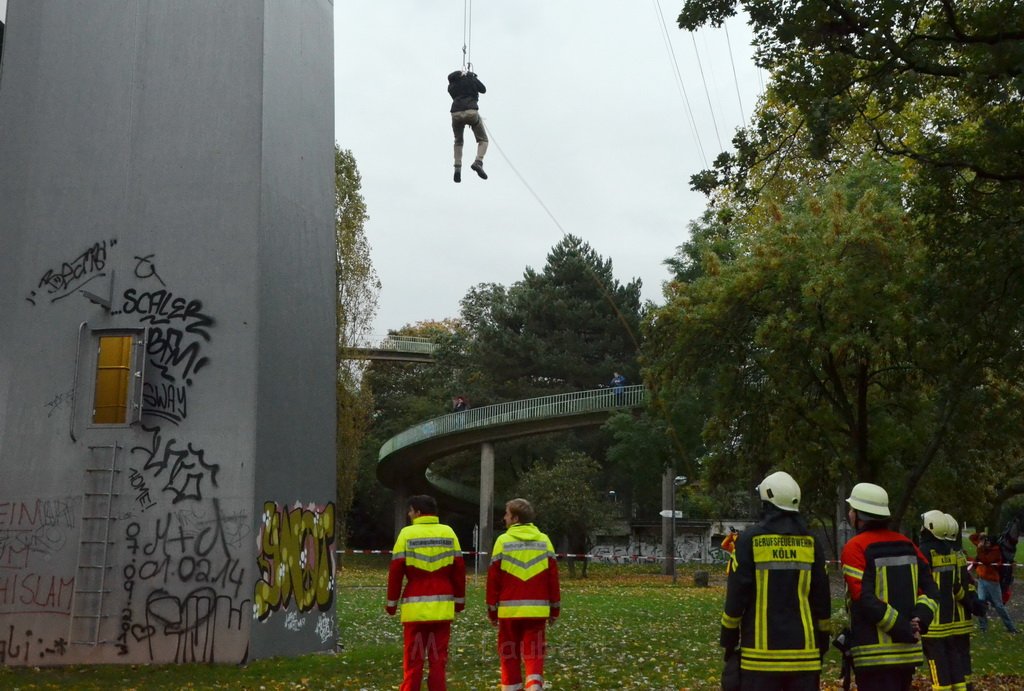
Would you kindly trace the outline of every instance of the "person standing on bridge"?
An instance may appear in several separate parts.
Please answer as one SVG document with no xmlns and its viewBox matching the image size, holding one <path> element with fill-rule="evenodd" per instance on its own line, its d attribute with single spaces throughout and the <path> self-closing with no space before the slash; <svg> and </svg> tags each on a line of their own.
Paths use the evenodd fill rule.
<svg viewBox="0 0 1024 691">
<path fill-rule="evenodd" d="M 451 118 L 454 137 L 454 182 L 461 183 L 461 174 L 465 126 L 469 125 L 472 129 L 477 143 L 476 157 L 471 167 L 485 181 L 488 177 L 483 168 L 483 160 L 489 142 L 483 122 L 479 112 L 478 99 L 479 95 L 486 92 L 486 88 L 474 72 L 467 70 L 456 70 L 448 75 L 448 92 L 453 100 L 451 108 Z"/>
<path fill-rule="evenodd" d="M 616 406 L 622 403 L 624 392 L 624 388 L 627 382 L 626 377 L 619 372 L 615 371 L 609 385 L 612 388 Z"/>
<path fill-rule="evenodd" d="M 535 513 L 528 500 L 517 498 L 507 502 L 504 521 L 508 531 L 496 538 L 487 575 L 486 594 L 489 620 L 498 628 L 498 647 L 501 675 L 501 688 L 509 690 L 539 691 L 544 688 L 543 673 L 546 650 L 546 626 L 548 622 L 554 623 L 560 612 L 560 592 L 558 568 L 553 546 L 549 538 L 533 524 Z"/>
<path fill-rule="evenodd" d="M 762 519 L 740 534 L 732 553 L 724 609 L 721 619 L 720 644 L 725 650 L 724 688 L 752 691 L 807 691 L 819 689 L 821 661 L 830 644 L 831 600 L 822 544 L 812 536 L 806 523 L 799 513 L 800 487 L 788 473 L 780 471 L 767 475 L 756 488 L 762 502 Z"/>
<path fill-rule="evenodd" d="M 446 672 L 451 624 L 456 613 L 465 609 L 465 565 L 459 542 L 452 528 L 439 522 L 436 499 L 428 495 L 415 495 L 408 499 L 408 514 L 411 524 L 401 530 L 394 546 L 388 576 L 386 610 L 388 615 L 395 615 L 400 601 L 404 635 L 403 680 L 400 687 L 401 691 L 420 691 L 425 661 L 429 663 L 428 691 L 444 691 L 446 687 Z M 403 580 L 406 584 L 402 593 Z"/>
</svg>

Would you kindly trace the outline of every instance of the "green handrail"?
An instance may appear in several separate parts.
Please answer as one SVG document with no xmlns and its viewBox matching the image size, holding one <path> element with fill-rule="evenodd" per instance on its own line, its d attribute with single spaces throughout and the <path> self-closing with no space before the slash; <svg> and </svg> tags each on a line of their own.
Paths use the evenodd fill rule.
<svg viewBox="0 0 1024 691">
<path fill-rule="evenodd" d="M 401 448 L 432 438 L 493 426 L 525 421 L 576 415 L 598 411 L 639 407 L 647 401 L 647 389 L 642 385 L 632 385 L 616 389 L 607 388 L 553 395 L 491 405 L 447 414 L 416 425 L 396 435 L 383 444 L 378 455 L 379 461 Z"/>
</svg>

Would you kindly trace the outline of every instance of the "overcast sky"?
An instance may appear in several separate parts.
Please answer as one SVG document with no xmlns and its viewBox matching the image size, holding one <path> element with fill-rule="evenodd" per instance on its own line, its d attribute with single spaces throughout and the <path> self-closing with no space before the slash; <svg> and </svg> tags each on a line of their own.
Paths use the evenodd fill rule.
<svg viewBox="0 0 1024 691">
<path fill-rule="evenodd" d="M 703 29 L 693 36 L 674 27 L 683 0 L 592 0 L 586 3 L 563 0 L 478 1 L 472 4 L 470 55 L 473 66 L 488 90 L 479 103 L 492 143 L 485 160 L 486 182 L 468 169 L 476 148 L 468 128 L 462 184 L 452 182 L 452 144 L 446 74 L 461 67 L 466 0 L 335 0 L 335 141 L 355 154 L 370 218 L 365 228 L 382 285 L 375 334 L 423 320 L 458 316 L 458 302 L 472 286 L 482 282 L 515 283 L 528 265 L 541 270 L 548 251 L 567 232 L 583 237 L 602 256 L 612 259 L 617 280 L 643 279 L 643 298 L 662 303 L 661 283 L 669 276 L 663 263 L 686 238 L 687 223 L 701 215 L 705 198 L 689 190 L 689 177 L 729 145 L 734 129 L 750 116 L 765 78 L 751 62 L 750 32 L 741 18 L 720 29 Z M 0 0 L 0 19 L 6 15 L 7 0 Z M 666 29 L 674 55 L 665 46 Z"/>
<path fill-rule="evenodd" d="M 682 0 L 592 0 L 586 3 L 549 0 L 472 3 L 471 60 L 487 90 L 479 105 L 492 141 L 484 163 L 490 179 L 481 181 L 469 168 L 476 147 L 467 128 L 462 184 L 452 182 L 452 145 L 446 75 L 462 65 L 465 0 L 335 0 L 336 141 L 356 156 L 370 219 L 365 228 L 382 285 L 375 334 L 422 320 L 458 316 L 458 302 L 472 286 L 486 281 L 509 285 L 520 279 L 526 266 L 542 269 L 549 249 L 567 232 L 583 237 L 602 256 L 612 259 L 617 280 L 643 279 L 643 298 L 662 302 L 661 284 L 669 275 L 663 263 L 686 238 L 687 223 L 703 212 L 705 197 L 689 190 L 689 179 L 730 142 L 734 129 L 750 116 L 764 79 L 751 60 L 750 31 L 740 19 L 721 29 L 702 29 L 694 38 L 674 26 Z M 675 59 L 663 39 L 666 27 Z M 685 90 L 693 120 L 680 91 Z"/>
</svg>

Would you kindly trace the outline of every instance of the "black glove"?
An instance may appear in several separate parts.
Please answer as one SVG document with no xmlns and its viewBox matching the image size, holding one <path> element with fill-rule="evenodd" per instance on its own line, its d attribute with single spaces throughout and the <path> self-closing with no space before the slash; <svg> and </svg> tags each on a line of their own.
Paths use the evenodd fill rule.
<svg viewBox="0 0 1024 691">
<path fill-rule="evenodd" d="M 737 649 L 727 649 L 726 652 L 721 681 L 721 687 L 723 691 L 740 691 L 740 679 L 741 675 L 740 668 L 740 657 Z"/>
<path fill-rule="evenodd" d="M 831 641 L 829 632 L 819 630 L 816 633 L 816 644 L 821 658 L 824 658 L 829 649 Z"/>
<path fill-rule="evenodd" d="M 914 631 L 909 618 L 902 614 L 897 617 L 896 622 L 890 631 L 888 632 L 894 642 L 901 643 L 914 643 L 919 640 L 915 636 Z"/>
<path fill-rule="evenodd" d="M 720 631 L 720 646 L 724 648 L 728 651 L 733 650 L 739 647 L 740 639 L 740 633 L 739 628 L 727 628 L 723 626 Z"/>
</svg>

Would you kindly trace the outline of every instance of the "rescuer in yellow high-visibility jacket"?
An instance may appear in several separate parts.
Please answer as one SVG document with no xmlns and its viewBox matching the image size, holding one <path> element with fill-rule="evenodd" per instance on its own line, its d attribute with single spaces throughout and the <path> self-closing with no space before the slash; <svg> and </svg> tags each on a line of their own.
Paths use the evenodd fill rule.
<svg viewBox="0 0 1024 691">
<path fill-rule="evenodd" d="M 831 604 L 823 550 L 799 514 L 800 488 L 793 478 L 785 472 L 775 472 L 764 478 L 757 488 L 763 503 L 763 519 L 742 532 L 737 540 L 728 577 L 725 604 L 721 622 L 720 644 L 725 648 L 727 676 L 731 677 L 735 662 L 735 655 L 739 655 L 739 688 L 745 690 L 811 691 L 819 688 L 821 660 L 829 644 Z"/>
<path fill-rule="evenodd" d="M 465 608 L 465 565 L 459 542 L 453 530 L 438 520 L 436 500 L 428 495 L 416 495 L 408 499 L 408 516 L 412 524 L 402 529 L 394 545 L 388 576 L 386 612 L 394 616 L 400 603 L 404 634 L 403 677 L 400 691 L 419 691 L 422 682 L 424 662 L 429 662 L 428 687 L 429 691 L 444 691 L 446 687 L 446 672 L 451 622 L 456 614 Z"/>
<path fill-rule="evenodd" d="M 486 594 L 489 618 L 498 628 L 498 647 L 503 691 L 537 691 L 544 687 L 543 670 L 546 650 L 545 627 L 549 621 L 553 623 L 560 613 L 560 590 L 557 561 L 550 539 L 533 524 L 534 510 L 527 500 L 519 498 L 507 501 L 504 519 L 507 531 L 496 539 L 488 571 Z"/>
</svg>

